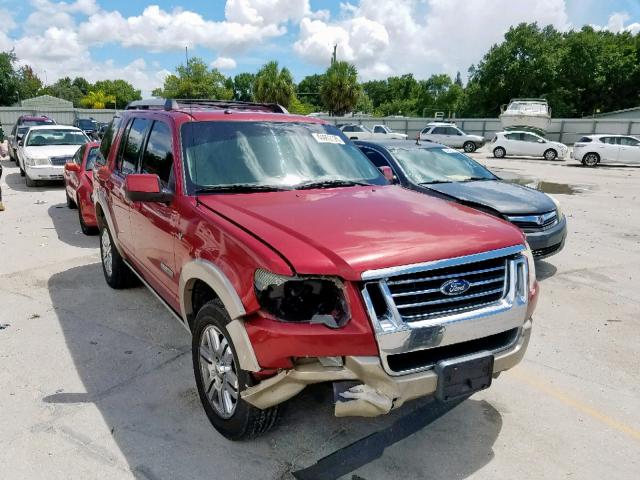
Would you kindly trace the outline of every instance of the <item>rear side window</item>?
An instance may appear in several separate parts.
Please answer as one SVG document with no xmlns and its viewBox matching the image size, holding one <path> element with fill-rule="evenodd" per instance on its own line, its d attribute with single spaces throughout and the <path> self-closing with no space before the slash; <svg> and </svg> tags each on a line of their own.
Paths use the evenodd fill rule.
<svg viewBox="0 0 640 480">
<path fill-rule="evenodd" d="M 369 158 L 376 167 L 389 166 L 389 164 L 382 154 L 370 149 L 366 148 L 362 150 L 364 154 Z"/>
<path fill-rule="evenodd" d="M 101 143 L 97 158 L 95 163 L 99 165 L 105 165 L 116 133 L 119 127 L 120 123 L 120 117 L 114 117 L 107 128 L 103 137 Z"/>
<path fill-rule="evenodd" d="M 519 133 L 509 133 L 504 136 L 509 140 L 521 140 L 521 134 Z"/>
<path fill-rule="evenodd" d="M 578 143 L 588 143 L 592 141 L 593 140 L 589 137 L 583 137 L 578 140 Z"/>
<path fill-rule="evenodd" d="M 615 137 L 601 137 L 600 141 L 603 143 L 610 144 L 612 145 L 619 144 L 619 138 Z"/>
<path fill-rule="evenodd" d="M 162 122 L 156 121 L 152 127 L 142 161 L 142 173 L 155 174 L 158 176 L 165 186 L 169 185 L 172 171 L 173 160 L 172 136 L 170 127 Z"/>
<path fill-rule="evenodd" d="M 121 155 L 119 163 L 119 169 L 124 175 L 136 172 L 139 157 L 142 149 L 142 144 L 148 127 L 150 123 L 149 119 L 141 118 L 135 118 L 130 125 L 126 139 L 126 140 L 121 150 Z"/>
<path fill-rule="evenodd" d="M 640 143 L 640 141 L 632 137 L 621 137 L 620 140 L 620 144 L 626 146 L 638 146 Z"/>
</svg>

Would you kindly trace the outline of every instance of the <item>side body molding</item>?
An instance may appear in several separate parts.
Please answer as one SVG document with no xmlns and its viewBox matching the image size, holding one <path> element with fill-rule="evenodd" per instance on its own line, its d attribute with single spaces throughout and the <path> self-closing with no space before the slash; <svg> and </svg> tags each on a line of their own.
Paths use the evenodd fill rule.
<svg viewBox="0 0 640 480">
<path fill-rule="evenodd" d="M 179 285 L 180 305 L 183 321 L 187 323 L 190 316 L 197 312 L 193 312 L 192 297 L 193 286 L 197 280 L 204 282 L 217 294 L 232 320 L 227 326 L 227 330 L 234 344 L 240 365 L 243 370 L 256 372 L 261 370 L 244 324 L 243 317 L 246 313 L 244 306 L 235 289 L 224 273 L 212 263 L 200 259 L 196 259 L 184 265 L 181 271 Z"/>
</svg>

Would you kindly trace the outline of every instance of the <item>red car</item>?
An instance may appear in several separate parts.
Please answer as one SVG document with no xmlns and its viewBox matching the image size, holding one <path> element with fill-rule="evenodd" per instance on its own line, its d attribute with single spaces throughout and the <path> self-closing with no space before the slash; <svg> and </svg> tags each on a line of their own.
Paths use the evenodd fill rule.
<svg viewBox="0 0 640 480">
<path fill-rule="evenodd" d="M 104 278 L 112 288 L 127 288 L 139 278 L 192 334 L 192 359 L 196 383 L 204 409 L 215 428 L 229 439 L 242 439 L 266 431 L 276 422 L 280 405 L 312 383 L 333 382 L 336 415 L 372 416 L 384 414 L 417 397 L 432 396 L 444 401 L 466 397 L 489 386 L 496 375 L 521 361 L 528 343 L 538 291 L 532 254 L 521 231 L 510 223 L 459 204 L 389 185 L 384 176 L 338 129 L 320 120 L 288 114 L 277 105 L 217 101 L 153 100 L 132 103 L 106 130 L 96 164 L 94 190 Z"/>
<path fill-rule="evenodd" d="M 93 170 L 97 156 L 99 152 L 100 142 L 90 142 L 81 146 L 71 160 L 64 166 L 64 181 L 65 185 L 67 206 L 72 209 L 78 208 L 79 222 L 83 233 L 87 235 L 95 234 L 98 232 L 94 204 L 92 199 L 93 187 Z"/>
</svg>

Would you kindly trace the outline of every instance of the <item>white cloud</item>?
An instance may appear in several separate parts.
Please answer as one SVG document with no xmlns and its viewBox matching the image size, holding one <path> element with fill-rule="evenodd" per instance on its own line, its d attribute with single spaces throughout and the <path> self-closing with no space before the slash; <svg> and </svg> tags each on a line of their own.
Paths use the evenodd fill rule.
<svg viewBox="0 0 640 480">
<path fill-rule="evenodd" d="M 304 59 L 319 65 L 328 65 L 334 43 L 338 43 L 338 57 L 355 63 L 364 79 L 384 77 L 392 73 L 400 74 L 412 72 L 418 77 L 425 77 L 433 73 L 444 71 L 453 75 L 458 71 L 465 72 L 472 63 L 477 63 L 492 44 L 500 42 L 505 32 L 513 25 L 523 22 L 537 22 L 541 25 L 551 24 L 562 30 L 569 29 L 565 0 L 541 0 L 534 2 L 526 0 L 429 0 L 425 2 L 410 0 L 397 0 L 393 2 L 383 2 L 372 0 L 361 0 L 357 5 L 346 3 L 342 5 L 341 15 L 334 21 L 302 19 L 299 35 L 293 50 Z"/>
<path fill-rule="evenodd" d="M 225 21 L 210 21 L 205 19 L 198 13 L 177 8 L 169 12 L 156 5 L 145 7 L 141 15 L 124 18 L 119 11 L 99 12 L 91 16 L 79 26 L 79 36 L 85 42 L 91 44 L 102 44 L 115 42 L 125 47 L 137 47 L 144 48 L 152 52 L 160 52 L 183 49 L 186 45 L 192 48 L 199 46 L 224 52 L 241 50 L 274 37 L 282 35 L 287 31 L 277 23 L 264 23 L 263 20 L 250 23 L 244 23 Z"/>
<path fill-rule="evenodd" d="M 265 25 L 280 24 L 292 20 L 297 21 L 311 14 L 309 0 L 227 0 L 225 7 L 225 16 L 228 21 L 242 24 Z"/>
<path fill-rule="evenodd" d="M 222 70 L 230 70 L 235 69 L 237 65 L 235 60 L 233 58 L 225 57 L 217 57 L 212 63 L 211 61 L 211 66 L 217 69 Z"/>
<path fill-rule="evenodd" d="M 616 12 L 611 14 L 605 27 L 600 26 L 596 25 L 591 25 L 597 30 L 608 30 L 615 33 L 628 32 L 634 35 L 640 32 L 640 22 L 632 23 L 628 25 L 624 24 L 631 18 L 629 14 L 625 12 Z"/>
</svg>

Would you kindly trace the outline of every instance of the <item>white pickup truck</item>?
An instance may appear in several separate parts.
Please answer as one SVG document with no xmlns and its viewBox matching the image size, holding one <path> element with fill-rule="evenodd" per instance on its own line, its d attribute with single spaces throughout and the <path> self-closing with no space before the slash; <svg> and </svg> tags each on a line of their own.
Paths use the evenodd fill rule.
<svg viewBox="0 0 640 480">
<path fill-rule="evenodd" d="M 347 124 L 340 126 L 340 129 L 346 136 L 352 140 L 374 140 L 397 139 L 407 139 L 408 135 L 400 133 L 394 132 L 387 126 L 382 124 L 374 125 L 372 130 L 361 124 Z"/>
</svg>

